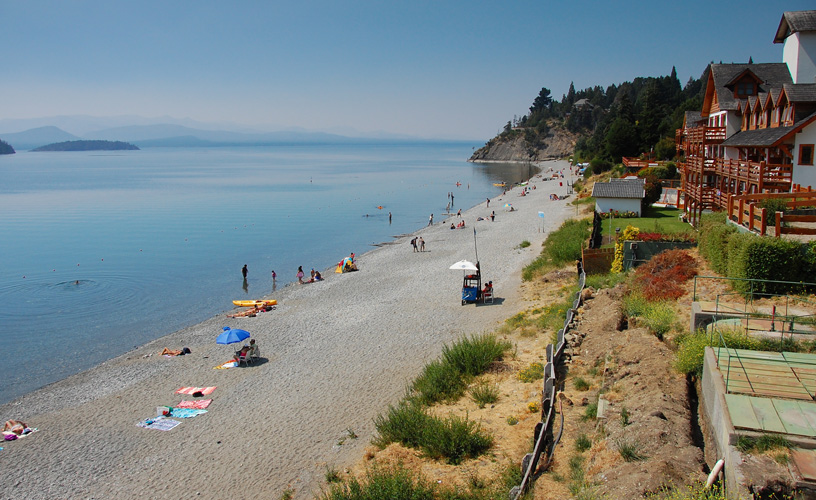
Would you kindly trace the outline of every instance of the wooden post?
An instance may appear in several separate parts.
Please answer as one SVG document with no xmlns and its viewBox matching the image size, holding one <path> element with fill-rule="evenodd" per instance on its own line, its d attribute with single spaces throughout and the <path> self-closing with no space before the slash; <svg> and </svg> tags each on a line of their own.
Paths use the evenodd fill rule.
<svg viewBox="0 0 816 500">
<path fill-rule="evenodd" d="M 760 211 L 760 233 L 763 237 L 764 236 L 766 235 L 767 225 L 767 211 L 765 208 L 761 208 Z"/>
<path fill-rule="evenodd" d="M 776 212 L 775 225 L 775 237 L 779 238 L 780 236 L 781 238 L 781 224 L 782 220 L 783 212 Z"/>
<path fill-rule="evenodd" d="M 755 204 L 753 203 L 749 203 L 749 216 L 748 227 L 749 231 L 753 231 L 754 227 L 754 210 Z"/>
<path fill-rule="evenodd" d="M 727 210 L 727 219 L 730 220 L 734 220 L 732 219 L 733 213 L 733 195 L 729 193 L 728 195 Z"/>
<path fill-rule="evenodd" d="M 738 221 L 739 225 L 743 226 L 744 208 L 744 199 L 740 199 L 739 202 L 739 206 Z"/>
</svg>

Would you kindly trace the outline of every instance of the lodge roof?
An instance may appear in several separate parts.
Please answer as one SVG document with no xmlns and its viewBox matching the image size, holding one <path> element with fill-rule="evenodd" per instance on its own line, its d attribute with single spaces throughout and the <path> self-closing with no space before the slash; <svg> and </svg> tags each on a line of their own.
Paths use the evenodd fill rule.
<svg viewBox="0 0 816 500">
<path fill-rule="evenodd" d="M 695 111 L 686 111 L 685 116 L 684 123 L 686 128 L 692 128 L 700 125 L 700 123 L 703 119 L 700 111 Z"/>
<path fill-rule="evenodd" d="M 626 180 L 622 179 L 613 179 L 606 183 L 600 183 L 596 182 L 593 187 L 592 196 L 598 198 L 627 198 L 642 199 L 645 195 L 645 179 Z"/>
<path fill-rule="evenodd" d="M 743 131 L 738 132 L 722 142 L 721 146 L 742 147 L 769 147 L 773 145 L 794 128 L 790 126 L 788 127 L 777 127 Z"/>
<path fill-rule="evenodd" d="M 785 84 L 784 89 L 787 97 L 790 102 L 816 102 L 816 83 L 802 83 L 800 84 Z"/>
<path fill-rule="evenodd" d="M 717 94 L 718 105 L 721 110 L 736 110 L 738 106 L 738 99 L 734 97 L 734 91 L 728 87 L 736 77 L 748 70 L 752 73 L 761 81 L 760 92 L 767 92 L 773 87 L 781 87 L 787 83 L 793 83 L 787 64 L 783 63 L 735 64 L 711 64 L 711 74 Z"/>
<path fill-rule="evenodd" d="M 806 11 L 794 11 L 784 12 L 779 24 L 777 32 L 774 39 L 774 43 L 782 43 L 790 35 L 797 32 L 816 31 L 816 10 L 810 10 Z"/>
<path fill-rule="evenodd" d="M 800 131 L 807 126 L 816 121 L 816 111 L 803 119 L 796 122 L 793 126 L 781 127 L 774 127 L 754 130 L 740 131 L 736 133 L 721 143 L 722 146 L 739 147 L 770 147 L 779 145 L 783 140 Z"/>
</svg>

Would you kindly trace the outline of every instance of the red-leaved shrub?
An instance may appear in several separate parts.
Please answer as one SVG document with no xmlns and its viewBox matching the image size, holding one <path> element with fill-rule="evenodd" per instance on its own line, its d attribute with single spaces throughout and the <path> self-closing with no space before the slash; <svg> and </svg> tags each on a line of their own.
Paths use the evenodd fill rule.
<svg viewBox="0 0 816 500">
<path fill-rule="evenodd" d="M 683 284 L 697 274 L 697 261 L 685 250 L 668 250 L 654 256 L 650 261 L 636 268 L 631 285 L 647 300 L 669 300 L 676 299 L 684 294 Z"/>
</svg>

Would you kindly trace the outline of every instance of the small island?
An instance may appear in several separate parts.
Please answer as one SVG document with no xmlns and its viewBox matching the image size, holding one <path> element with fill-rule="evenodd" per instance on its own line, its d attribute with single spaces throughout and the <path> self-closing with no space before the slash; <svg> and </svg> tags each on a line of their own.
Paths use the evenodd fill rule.
<svg viewBox="0 0 816 500">
<path fill-rule="evenodd" d="M 0 140 L 0 155 L 9 154 L 15 154 L 15 151 L 13 147 L 9 144 L 2 140 Z"/>
<path fill-rule="evenodd" d="M 141 149 L 132 144 L 120 141 L 92 140 L 80 140 L 76 141 L 69 141 L 50 144 L 30 150 L 33 152 L 72 151 L 108 151 L 131 150 L 137 150 Z"/>
</svg>

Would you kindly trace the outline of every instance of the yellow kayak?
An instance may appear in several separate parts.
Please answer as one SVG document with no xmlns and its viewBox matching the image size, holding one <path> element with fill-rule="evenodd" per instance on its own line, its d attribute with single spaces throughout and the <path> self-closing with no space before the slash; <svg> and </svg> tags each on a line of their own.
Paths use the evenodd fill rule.
<svg viewBox="0 0 816 500">
<path fill-rule="evenodd" d="M 277 300 L 272 299 L 270 300 L 233 300 L 233 304 L 240 307 L 256 307 L 273 306 L 277 305 Z"/>
<path fill-rule="evenodd" d="M 501 187 L 506 187 L 506 183 L 494 183 L 494 186 Z"/>
</svg>

